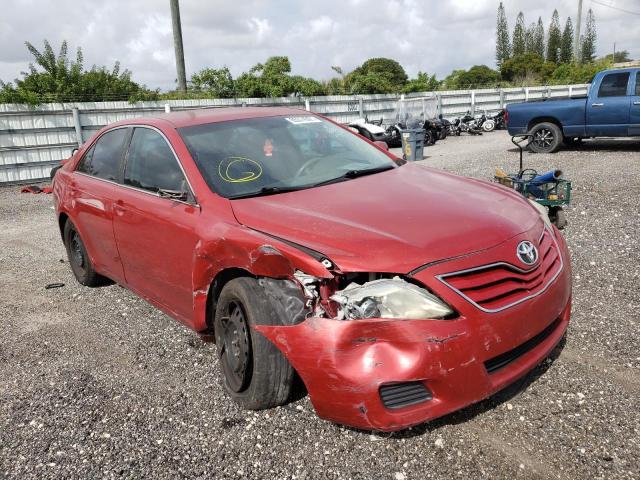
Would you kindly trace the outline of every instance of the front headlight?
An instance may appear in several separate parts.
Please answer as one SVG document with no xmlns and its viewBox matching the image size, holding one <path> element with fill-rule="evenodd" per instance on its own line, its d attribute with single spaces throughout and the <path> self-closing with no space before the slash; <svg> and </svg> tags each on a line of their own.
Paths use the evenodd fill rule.
<svg viewBox="0 0 640 480">
<path fill-rule="evenodd" d="M 371 281 L 361 285 L 353 283 L 329 297 L 340 305 L 339 319 L 355 319 L 378 318 L 401 319 L 442 319 L 454 313 L 452 309 L 436 296 L 421 288 L 398 277 L 390 279 L 383 279 Z"/>
</svg>

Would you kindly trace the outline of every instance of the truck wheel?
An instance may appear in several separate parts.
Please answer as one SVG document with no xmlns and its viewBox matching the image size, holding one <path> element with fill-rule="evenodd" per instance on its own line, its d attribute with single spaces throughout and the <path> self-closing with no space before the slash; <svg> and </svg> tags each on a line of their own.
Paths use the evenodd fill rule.
<svg viewBox="0 0 640 480">
<path fill-rule="evenodd" d="M 294 370 L 278 348 L 252 327 L 257 324 L 270 325 L 280 324 L 281 320 L 279 313 L 255 278 L 243 277 L 229 281 L 222 290 L 217 303 L 214 322 L 214 329 L 218 356 L 224 379 L 224 388 L 234 401 L 244 408 L 254 410 L 271 408 L 285 403 L 289 397 L 293 383 Z"/>
<path fill-rule="evenodd" d="M 543 122 L 535 125 L 529 132 L 533 136 L 529 144 L 530 150 L 536 153 L 553 153 L 559 149 L 563 141 L 563 135 L 561 129 L 555 124 L 548 122 Z"/>
</svg>

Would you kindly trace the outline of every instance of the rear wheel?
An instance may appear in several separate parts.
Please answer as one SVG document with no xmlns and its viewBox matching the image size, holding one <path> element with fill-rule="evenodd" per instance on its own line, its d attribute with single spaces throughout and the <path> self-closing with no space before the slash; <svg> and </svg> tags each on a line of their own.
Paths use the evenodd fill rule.
<svg viewBox="0 0 640 480">
<path fill-rule="evenodd" d="M 482 124 L 482 128 L 485 132 L 489 132 L 494 130 L 496 125 L 495 126 L 495 122 L 492 120 L 487 120 Z"/>
<path fill-rule="evenodd" d="M 285 403 L 289 397 L 294 379 L 294 370 L 278 348 L 252 327 L 258 324 L 265 325 L 281 325 L 281 314 L 267 296 L 256 278 L 244 277 L 229 281 L 221 291 L 215 312 L 214 327 L 217 351 L 223 376 L 223 385 L 228 394 L 242 407 L 254 410 L 271 408 Z"/>
<path fill-rule="evenodd" d="M 563 135 L 561 129 L 556 124 L 547 122 L 536 124 L 529 132 L 532 136 L 529 146 L 530 150 L 536 153 L 553 153 L 559 149 L 563 141 Z"/>
<path fill-rule="evenodd" d="M 68 219 L 64 226 L 63 234 L 64 242 L 72 272 L 79 283 L 85 286 L 91 287 L 95 287 L 107 284 L 110 281 L 96 272 L 87 253 L 86 248 L 74 224 Z"/>
</svg>

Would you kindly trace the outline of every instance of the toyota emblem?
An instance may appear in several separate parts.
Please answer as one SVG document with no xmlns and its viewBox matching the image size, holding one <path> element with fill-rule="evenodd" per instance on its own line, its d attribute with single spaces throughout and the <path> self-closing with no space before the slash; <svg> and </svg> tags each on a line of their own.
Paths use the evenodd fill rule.
<svg viewBox="0 0 640 480">
<path fill-rule="evenodd" d="M 517 247 L 517 256 L 521 262 L 527 265 L 534 265 L 538 258 L 538 252 L 535 246 L 530 241 L 526 241 L 526 240 L 519 243 Z"/>
</svg>

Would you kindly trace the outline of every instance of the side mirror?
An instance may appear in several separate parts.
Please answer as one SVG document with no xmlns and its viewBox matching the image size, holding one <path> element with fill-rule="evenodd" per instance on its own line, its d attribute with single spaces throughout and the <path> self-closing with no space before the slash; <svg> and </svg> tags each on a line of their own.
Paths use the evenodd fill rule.
<svg viewBox="0 0 640 480">
<path fill-rule="evenodd" d="M 374 144 L 386 151 L 390 150 L 386 142 L 382 141 L 378 140 L 380 141 L 374 141 Z"/>
</svg>

